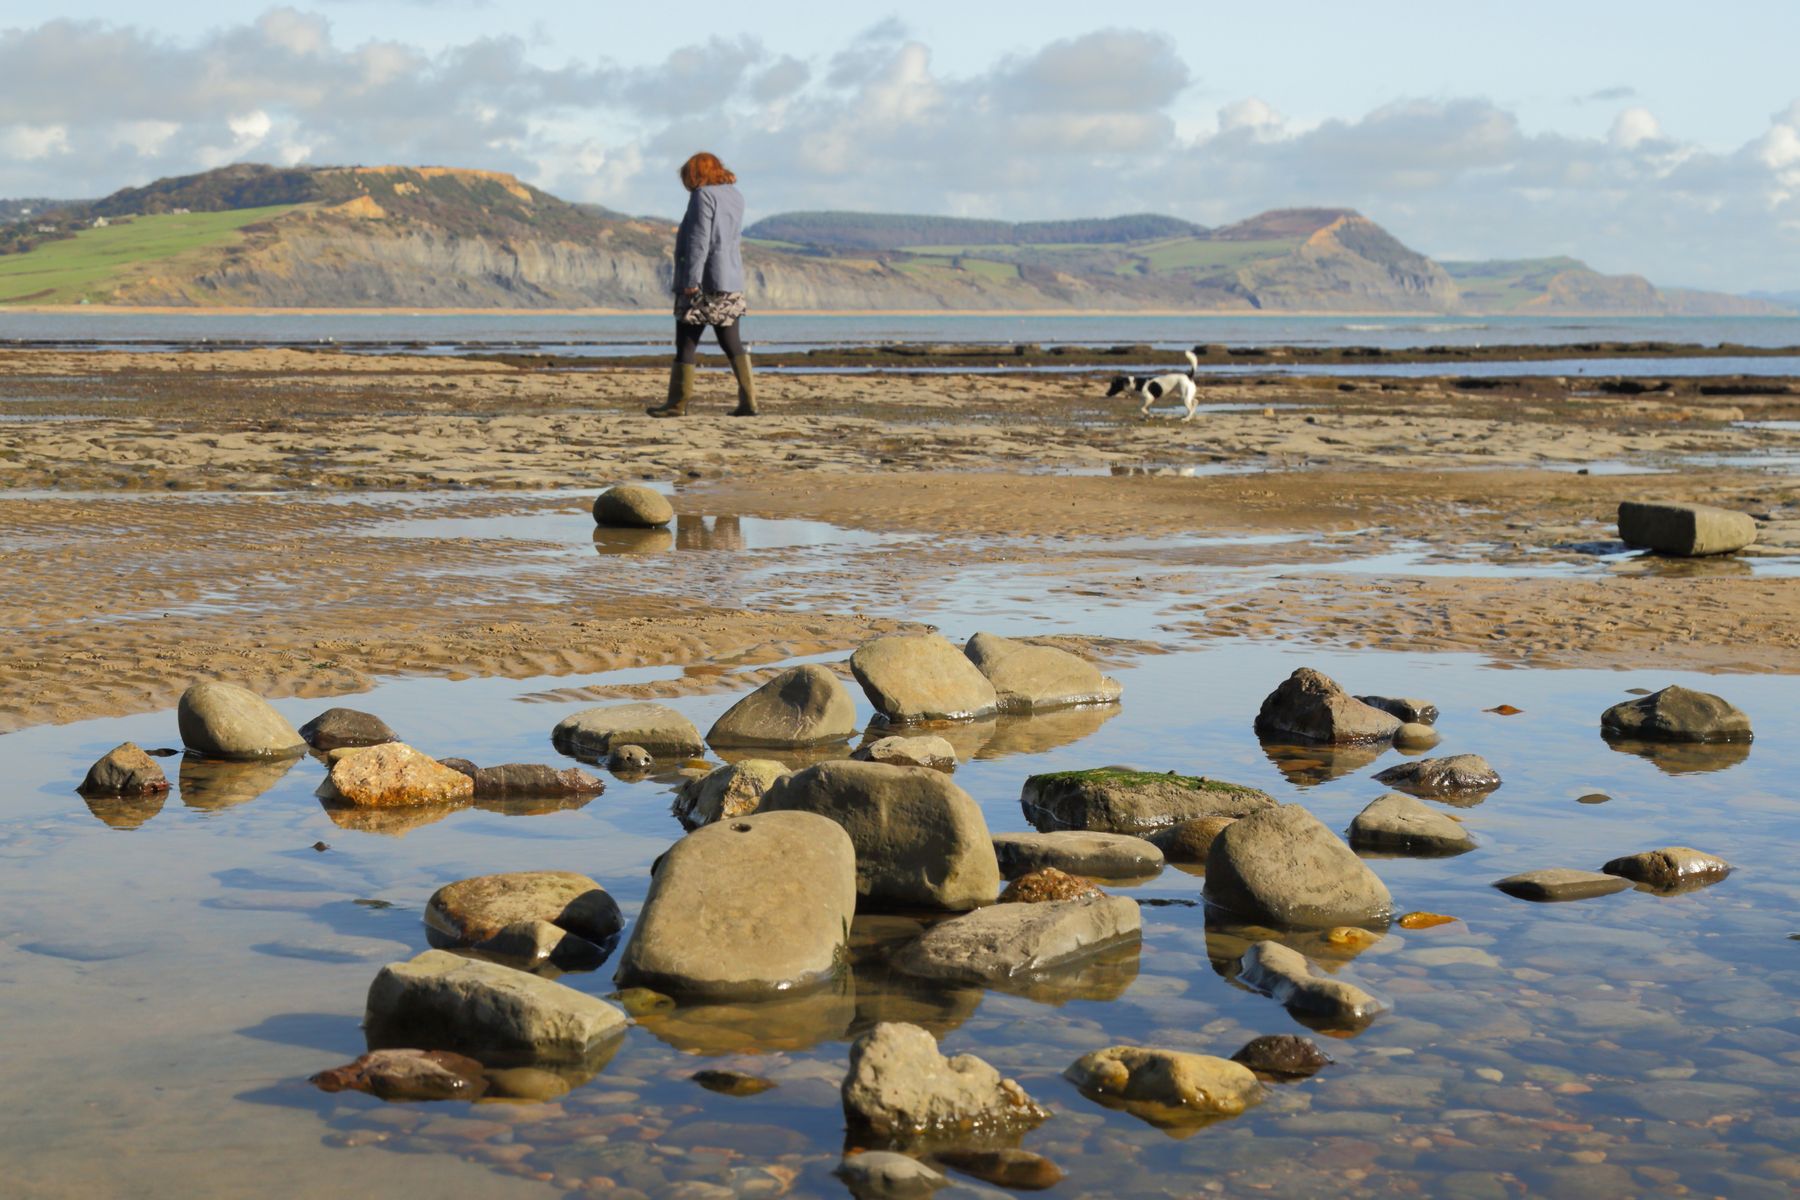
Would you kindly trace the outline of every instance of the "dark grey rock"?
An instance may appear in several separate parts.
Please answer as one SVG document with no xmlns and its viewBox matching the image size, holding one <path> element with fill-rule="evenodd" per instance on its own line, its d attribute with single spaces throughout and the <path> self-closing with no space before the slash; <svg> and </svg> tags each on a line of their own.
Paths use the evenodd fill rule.
<svg viewBox="0 0 1800 1200">
<path fill-rule="evenodd" d="M 395 732 L 377 716 L 349 708 L 335 707 L 325 711 L 301 726 L 298 731 L 305 742 L 317 750 L 324 751 L 347 746 L 367 746 L 387 743 L 400 740 Z"/>
<path fill-rule="evenodd" d="M 1491 765 L 1479 755 L 1464 754 L 1443 757 L 1420 759 L 1399 764 L 1374 775 L 1377 781 L 1413 794 L 1436 796 L 1490 792 L 1501 785 L 1500 777 Z"/>
<path fill-rule="evenodd" d="M 1392 715 L 1402 722 L 1428 725 L 1434 725 L 1440 714 L 1437 706 L 1430 702 L 1414 698 L 1405 698 L 1369 695 L 1356 697 L 1362 703 Z"/>
<path fill-rule="evenodd" d="M 1402 723 L 1401 719 L 1354 698 L 1329 677 L 1309 668 L 1298 669 L 1264 700 L 1255 725 L 1262 736 L 1289 735 L 1311 741 L 1337 744 L 1390 741 Z"/>
<path fill-rule="evenodd" d="M 168 792 L 170 784 L 159 763 L 134 743 L 126 742 L 110 751 L 91 766 L 78 790 L 85 797 L 119 797 L 153 795 Z"/>
<path fill-rule="evenodd" d="M 1748 717 L 1721 697 L 1676 686 L 1670 686 L 1652 694 L 1618 704 L 1606 710 L 1601 719 L 1602 733 L 1610 738 L 1646 741 L 1683 742 L 1747 742 L 1753 737 Z"/>
</svg>

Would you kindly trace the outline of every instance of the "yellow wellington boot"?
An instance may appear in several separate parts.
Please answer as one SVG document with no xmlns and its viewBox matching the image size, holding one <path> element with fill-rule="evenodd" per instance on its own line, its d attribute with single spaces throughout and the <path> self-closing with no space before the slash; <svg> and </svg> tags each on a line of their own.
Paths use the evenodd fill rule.
<svg viewBox="0 0 1800 1200">
<path fill-rule="evenodd" d="M 738 405 L 730 415 L 740 417 L 758 416 L 750 353 L 746 352 L 732 360 L 732 367 L 738 383 Z"/>
<path fill-rule="evenodd" d="M 672 365 L 667 401 L 662 405 L 646 408 L 647 415 L 657 418 L 681 417 L 685 415 L 687 405 L 693 394 L 696 368 L 694 364 L 677 362 Z"/>
</svg>

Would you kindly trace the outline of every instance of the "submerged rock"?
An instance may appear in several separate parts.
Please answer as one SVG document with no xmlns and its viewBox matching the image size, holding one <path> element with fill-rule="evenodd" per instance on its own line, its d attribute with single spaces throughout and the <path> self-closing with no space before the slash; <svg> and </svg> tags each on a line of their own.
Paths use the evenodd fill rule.
<svg viewBox="0 0 1800 1200">
<path fill-rule="evenodd" d="M 855 848 L 858 903 L 876 907 L 927 908 L 960 911 L 991 902 L 999 890 L 999 872 L 991 836 L 978 804 L 944 774 L 930 769 L 838 760 L 807 768 L 777 781 L 764 795 L 758 812 L 801 811 L 826 816 L 846 829 Z"/>
<path fill-rule="evenodd" d="M 1430 702 L 1414 698 L 1405 698 L 1368 695 L 1355 698 L 1362 703 L 1394 716 L 1403 723 L 1413 723 L 1429 726 L 1434 725 L 1440 714 L 1437 706 Z"/>
<path fill-rule="evenodd" d="M 1002 877 L 1012 879 L 1047 866 L 1076 875 L 1118 879 L 1136 879 L 1155 875 L 1163 869 L 1164 853 L 1145 839 L 1131 835 L 1081 831 L 1062 831 L 1046 833 L 1011 833 L 995 835 L 992 839 Z"/>
<path fill-rule="evenodd" d="M 441 950 L 428 950 L 408 961 L 386 965 L 369 989 L 364 1025 L 372 1047 L 419 1046 L 430 1049 L 451 1049 L 493 1062 L 510 1059 L 587 1060 L 622 1034 L 628 1021 L 623 1013 L 597 998 L 525 972 Z"/>
<path fill-rule="evenodd" d="M 1391 740 L 1403 722 L 1397 717 L 1354 698 L 1332 679 L 1311 668 L 1300 668 L 1265 698 L 1256 721 L 1256 730 L 1263 735 L 1290 735 L 1317 742 L 1332 743 L 1383 742 Z"/>
<path fill-rule="evenodd" d="M 885 635 L 860 645 L 850 658 L 851 670 L 876 710 L 890 721 L 965 720 L 995 712 L 999 701 L 991 683 L 974 664 L 943 637 L 928 635 Z"/>
<path fill-rule="evenodd" d="M 914 976 L 968 986 L 1001 986 L 1020 977 L 1062 967 L 1121 940 L 1138 938 L 1141 925 L 1138 904 L 1128 898 L 1097 893 L 1075 899 L 1026 904 L 1012 903 L 993 905 L 938 923 L 901 949 L 892 960 L 894 968 Z"/>
<path fill-rule="evenodd" d="M 947 739 L 936 735 L 903 736 L 889 735 L 859 747 L 850 755 L 853 760 L 878 762 L 892 765 L 925 767 L 948 772 L 953 771 L 959 761 L 955 749 Z"/>
<path fill-rule="evenodd" d="M 91 766 L 78 790 L 85 797 L 125 797 L 162 794 L 169 790 L 171 784 L 155 759 L 134 743 L 126 742 L 114 748 Z"/>
<path fill-rule="evenodd" d="M 1052 867 L 1041 867 L 1013 878 L 999 895 L 999 904 L 1024 903 L 1030 904 L 1076 899 L 1087 896 L 1100 894 L 1100 890 L 1092 881 Z"/>
<path fill-rule="evenodd" d="M 738 1097 L 745 1097 L 760 1094 L 777 1087 L 773 1081 L 741 1071 L 709 1069 L 696 1072 L 689 1077 L 703 1088 L 716 1093 Z"/>
<path fill-rule="evenodd" d="M 959 1171 L 1000 1187 L 1030 1191 L 1048 1189 L 1063 1179 L 1064 1173 L 1055 1163 L 1042 1155 L 1016 1147 L 984 1148 L 958 1147 L 936 1151 L 933 1156 L 938 1161 Z"/>
<path fill-rule="evenodd" d="M 609 488 L 597 497 L 593 506 L 593 516 L 597 525 L 628 528 L 656 528 L 668 525 L 674 520 L 674 512 L 668 500 L 654 489 L 642 485 L 624 484 Z"/>
<path fill-rule="evenodd" d="M 190 686 L 181 697 L 177 707 L 178 726 L 184 747 L 206 757 L 236 760 L 293 758 L 303 752 L 306 744 L 291 724 L 256 694 L 240 686 L 217 681 L 201 681 Z"/>
<path fill-rule="evenodd" d="M 1090 1096 L 1112 1102 L 1155 1124 L 1174 1124 L 1238 1115 L 1261 1100 L 1264 1089 L 1251 1071 L 1241 1064 L 1212 1056 L 1146 1047 L 1115 1046 L 1084 1055 L 1063 1072 L 1065 1077 Z"/>
<path fill-rule="evenodd" d="M 686 717 L 670 707 L 652 702 L 635 702 L 587 709 L 565 718 L 553 729 L 552 740 L 559 750 L 579 757 L 608 758 L 616 747 L 637 746 L 654 755 L 677 758 L 701 755 L 705 747 L 697 729 Z"/>
<path fill-rule="evenodd" d="M 1716 882 L 1730 873 L 1733 868 L 1721 858 L 1687 847 L 1671 846 L 1613 859 L 1602 867 L 1603 873 L 1624 878 L 1658 891 L 1682 891 Z"/>
<path fill-rule="evenodd" d="M 377 716 L 349 708 L 335 707 L 325 711 L 301 726 L 298 731 L 307 744 L 320 752 L 339 748 L 370 746 L 400 740 L 394 731 Z"/>
<path fill-rule="evenodd" d="M 704 826 L 676 842 L 657 863 L 649 890 L 614 978 L 621 987 L 641 987 L 672 995 L 704 999 L 756 998 L 805 989 L 828 981 L 845 961 L 849 927 L 855 911 L 857 857 L 850 838 L 836 822 L 810 812 L 764 812 Z"/>
<path fill-rule="evenodd" d="M 514 763 L 482 768 L 465 759 L 443 759 L 441 764 L 468 776 L 474 784 L 473 796 L 477 799 L 496 799 L 571 796 L 595 796 L 603 793 L 606 787 L 602 781 L 577 768 L 558 769 L 544 764 Z"/>
<path fill-rule="evenodd" d="M 1349 844 L 1358 849 L 1402 851 L 1430 855 L 1454 855 L 1473 849 L 1475 842 L 1460 822 L 1414 798 L 1400 793 L 1387 793 L 1369 804 L 1354 819 L 1349 829 Z"/>
<path fill-rule="evenodd" d="M 1499 775 L 1483 757 L 1471 753 L 1444 757 L 1423 759 L 1402 763 L 1378 773 L 1373 777 L 1378 781 L 1411 793 L 1432 796 L 1490 792 L 1502 784 Z"/>
<path fill-rule="evenodd" d="M 471 877 L 439 888 L 428 901 L 423 918 L 430 943 L 438 948 L 467 947 L 531 968 L 548 961 L 569 969 L 596 967 L 605 957 L 609 945 L 624 923 L 617 903 L 597 882 L 581 874 L 563 871 L 532 871 Z"/>
<path fill-rule="evenodd" d="M 1322 927 L 1386 923 L 1391 911 L 1391 897 L 1385 885 L 1354 852 L 1301 805 L 1285 805 L 1252 814 L 1228 825 L 1214 841 L 1208 856 L 1204 893 L 1208 902 L 1240 916 L 1286 925 Z"/>
<path fill-rule="evenodd" d="M 846 1186 L 856 1200 L 908 1200 L 928 1196 L 948 1183 L 947 1178 L 935 1168 L 912 1157 L 892 1151 L 868 1150 L 846 1156 L 833 1172 Z"/>
<path fill-rule="evenodd" d="M 966 1141 L 972 1136 L 1032 1128 L 1049 1116 L 1016 1082 L 1004 1078 L 986 1062 L 968 1053 L 946 1058 L 929 1032 L 915 1025 L 883 1021 L 853 1042 L 849 1054 L 849 1070 L 841 1089 L 843 1108 L 853 1132 L 895 1144 L 946 1136 Z"/>
<path fill-rule="evenodd" d="M 1299 1020 L 1316 1028 L 1350 1030 L 1363 1028 L 1388 1006 L 1349 982 L 1313 974 L 1305 956 L 1281 943 L 1265 940 L 1253 944 L 1240 961 L 1238 980 L 1246 986 L 1272 997 Z"/>
<path fill-rule="evenodd" d="M 720 717 L 707 734 L 707 741 L 715 746 L 801 747 L 847 741 L 857 730 L 855 707 L 848 691 L 829 668 L 816 664 L 802 664 L 780 674 L 737 702 Z"/>
<path fill-rule="evenodd" d="M 1618 508 L 1618 527 L 1620 539 L 1630 546 L 1648 548 L 1661 554 L 1683 557 L 1694 557 L 1733 553 L 1750 545 L 1757 539 L 1756 521 L 1747 514 L 1702 504 L 1653 501 L 1624 501 Z"/>
<path fill-rule="evenodd" d="M 769 788 L 791 773 L 784 763 L 766 759 L 747 759 L 716 768 L 705 775 L 684 779 L 678 787 L 672 811 L 685 828 L 693 829 L 724 819 L 747 815 L 756 811 Z"/>
<path fill-rule="evenodd" d="M 1149 834 L 1149 840 L 1162 851 L 1167 861 L 1188 864 L 1205 864 L 1214 840 L 1236 817 L 1215 816 L 1188 819 Z"/>
<path fill-rule="evenodd" d="M 389 1049 L 372 1051 L 345 1065 L 317 1073 L 309 1081 L 327 1093 L 353 1090 L 365 1092 L 387 1101 L 475 1100 L 487 1090 L 481 1062 L 444 1050 Z"/>
<path fill-rule="evenodd" d="M 1438 733 L 1432 726 L 1421 723 L 1409 722 L 1402 725 L 1395 735 L 1394 745 L 1401 750 L 1420 751 L 1429 749 L 1437 745 L 1440 739 Z"/>
<path fill-rule="evenodd" d="M 1181 821 L 1210 816 L 1238 817 L 1275 806 L 1273 798 L 1256 789 L 1206 778 L 1107 767 L 1092 770 L 1049 773 L 1030 776 L 1022 787 L 1021 805 L 1027 819 L 1042 831 L 1081 830 L 1145 835 Z"/>
<path fill-rule="evenodd" d="M 1290 1034 L 1260 1036 L 1251 1040 L 1232 1055 L 1232 1060 L 1245 1066 L 1259 1075 L 1280 1079 L 1297 1079 L 1309 1077 L 1333 1062 L 1311 1039 Z"/>
<path fill-rule="evenodd" d="M 335 762 L 325 787 L 326 797 L 360 808 L 388 808 L 455 804 L 473 798 L 474 782 L 469 776 L 443 765 L 406 744 L 397 742 L 371 747 Z"/>
<path fill-rule="evenodd" d="M 1670 686 L 1652 694 L 1621 703 L 1606 710 L 1601 719 L 1602 733 L 1610 738 L 1672 742 L 1748 742 L 1753 737 L 1749 717 L 1721 697 L 1677 686 Z"/>
<path fill-rule="evenodd" d="M 642 747 L 634 744 L 614 746 L 606 756 L 606 766 L 617 774 L 636 774 L 647 772 L 654 763 L 654 757 Z"/>
<path fill-rule="evenodd" d="M 1615 875 L 1565 868 L 1549 868 L 1518 874 L 1496 881 L 1493 886 L 1509 895 L 1528 900 L 1543 902 L 1569 901 L 1611 894 L 1628 889 L 1631 882 Z"/>
<path fill-rule="evenodd" d="M 1021 712 L 1117 701 L 1121 694 L 1121 686 L 1081 657 L 1060 649 L 1007 638 L 989 633 L 976 633 L 963 648 L 966 656 L 992 684 L 1000 711 Z"/>
</svg>

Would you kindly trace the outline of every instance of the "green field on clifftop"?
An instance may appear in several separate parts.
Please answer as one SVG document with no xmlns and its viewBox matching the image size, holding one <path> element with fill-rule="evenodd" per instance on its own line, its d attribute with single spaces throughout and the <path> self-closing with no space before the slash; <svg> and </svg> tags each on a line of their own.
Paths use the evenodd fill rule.
<svg viewBox="0 0 1800 1200">
<path fill-rule="evenodd" d="M 297 206 L 280 205 L 231 211 L 141 216 L 103 227 L 85 229 L 71 238 L 50 242 L 22 254 L 0 256 L 0 304 L 72 304 L 84 301 L 104 302 L 120 275 L 182 254 L 231 242 L 244 227 L 284 214 Z"/>
</svg>

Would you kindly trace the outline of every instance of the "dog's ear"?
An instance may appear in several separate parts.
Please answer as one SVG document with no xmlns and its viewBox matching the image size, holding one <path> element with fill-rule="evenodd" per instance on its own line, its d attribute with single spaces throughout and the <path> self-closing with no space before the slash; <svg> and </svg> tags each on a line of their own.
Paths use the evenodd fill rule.
<svg viewBox="0 0 1800 1200">
<path fill-rule="evenodd" d="M 1123 375 L 1117 375 L 1111 381 L 1106 396 L 1113 397 L 1128 389 L 1130 385 L 1129 378 Z"/>
</svg>

